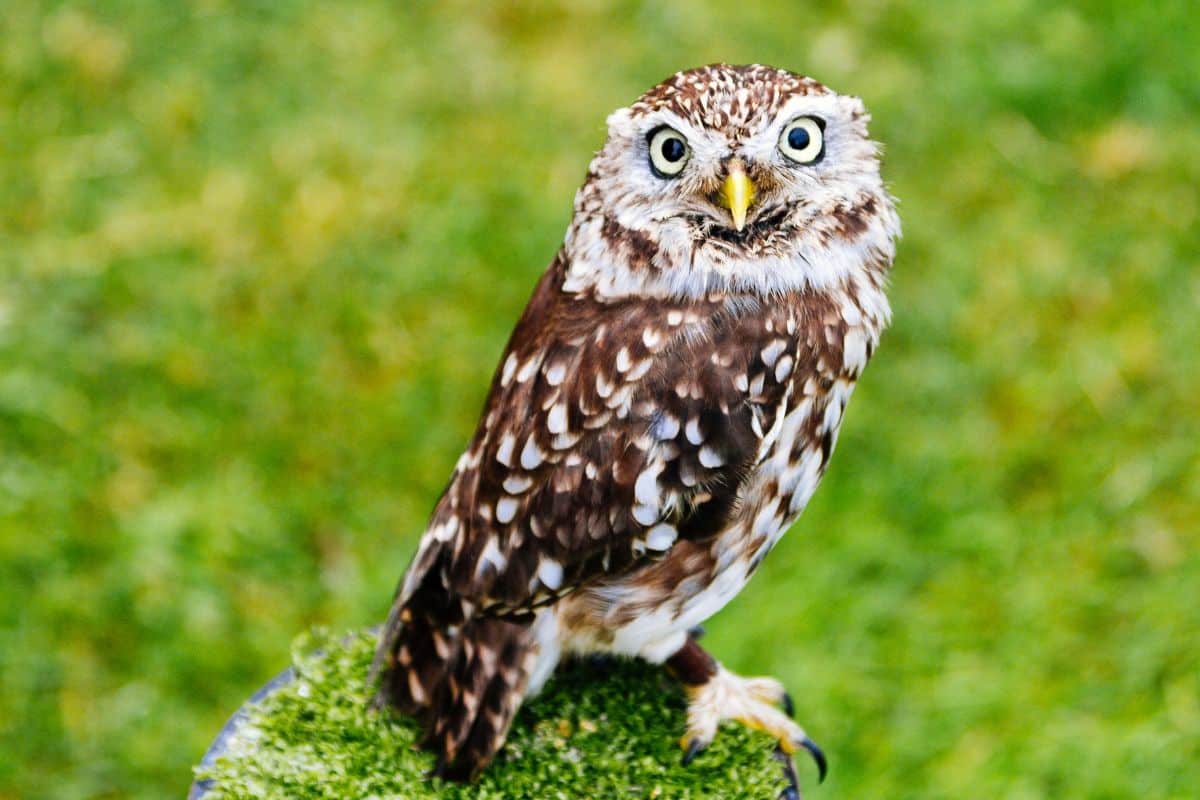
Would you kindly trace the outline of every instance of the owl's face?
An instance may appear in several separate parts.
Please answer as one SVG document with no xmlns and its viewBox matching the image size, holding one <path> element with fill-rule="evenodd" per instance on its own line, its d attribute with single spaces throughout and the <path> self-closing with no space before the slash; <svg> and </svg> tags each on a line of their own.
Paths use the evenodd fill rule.
<svg viewBox="0 0 1200 800">
<path fill-rule="evenodd" d="M 569 288 L 593 291 L 600 296 L 649 295 L 695 296 L 712 291 L 769 293 L 830 285 L 849 279 L 868 262 L 890 263 L 899 224 L 879 173 L 876 145 L 867 137 L 867 113 L 859 99 L 839 95 L 810 79 L 767 67 L 714 66 L 678 73 L 608 119 L 608 140 L 594 160 L 576 202 L 576 216 L 567 238 Z"/>
</svg>

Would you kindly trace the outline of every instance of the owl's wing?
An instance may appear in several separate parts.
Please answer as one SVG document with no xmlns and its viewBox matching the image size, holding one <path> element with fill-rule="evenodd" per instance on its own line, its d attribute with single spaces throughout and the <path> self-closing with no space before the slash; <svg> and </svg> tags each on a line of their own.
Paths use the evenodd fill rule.
<svg viewBox="0 0 1200 800">
<path fill-rule="evenodd" d="M 725 300 L 679 307 L 644 299 L 605 304 L 561 292 L 562 262 L 556 262 L 543 278 L 515 330 L 493 384 L 478 431 L 438 505 L 396 603 L 445 604 L 439 616 L 522 615 L 597 577 L 616 575 L 667 551 L 679 538 L 702 538 L 720 531 L 730 512 L 739 487 L 777 413 L 791 367 L 782 363 L 787 344 L 782 328 L 774 335 L 757 314 L 740 313 Z"/>
</svg>

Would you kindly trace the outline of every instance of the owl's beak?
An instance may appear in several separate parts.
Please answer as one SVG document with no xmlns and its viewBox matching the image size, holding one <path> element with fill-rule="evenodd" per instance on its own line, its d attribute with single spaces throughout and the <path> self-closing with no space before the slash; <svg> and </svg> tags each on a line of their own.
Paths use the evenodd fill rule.
<svg viewBox="0 0 1200 800">
<path fill-rule="evenodd" d="M 718 196 L 719 201 L 722 206 L 729 209 L 735 229 L 740 233 L 744 228 L 748 209 L 752 204 L 756 195 L 756 186 L 746 173 L 744 164 L 741 159 L 735 157 L 729 162 L 728 171 Z"/>
</svg>

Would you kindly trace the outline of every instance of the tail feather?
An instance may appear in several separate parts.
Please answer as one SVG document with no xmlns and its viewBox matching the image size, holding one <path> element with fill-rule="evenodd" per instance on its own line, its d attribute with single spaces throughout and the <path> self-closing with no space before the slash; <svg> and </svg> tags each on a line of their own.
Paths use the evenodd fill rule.
<svg viewBox="0 0 1200 800">
<path fill-rule="evenodd" d="M 498 660 L 502 667 L 495 670 L 483 686 L 477 708 L 468 725 L 457 727 L 457 756 L 443 765 L 442 772 L 447 778 L 454 780 L 473 780 L 504 743 L 513 718 L 525 693 L 529 675 L 525 664 L 524 651 L 526 647 L 519 644 L 515 638 L 506 642 Z"/>
<path fill-rule="evenodd" d="M 373 670 L 378 682 L 376 706 L 390 705 L 416 718 L 423 728 L 422 746 L 436 751 L 438 758 L 434 773 L 451 780 L 472 780 L 490 761 L 505 740 L 513 718 L 524 697 L 529 675 L 529 658 L 533 645 L 529 623 L 495 619 L 470 619 L 457 626 L 442 624 L 405 606 L 392 615 L 381 639 Z"/>
<path fill-rule="evenodd" d="M 386 643 L 383 639 L 377 653 L 373 670 L 378 686 L 375 702 L 376 707 L 391 706 L 424 722 L 435 703 L 441 685 L 457 660 L 460 643 L 457 638 L 442 632 L 426 618 L 411 618 L 399 623 L 399 629 Z"/>
<path fill-rule="evenodd" d="M 437 565 L 441 552 L 437 547 L 422 547 L 400 587 L 380 637 L 372 666 L 370 679 L 378 688 L 374 703 L 377 707 L 392 706 L 407 714 L 423 719 L 433 705 L 439 685 L 456 662 L 460 645 L 459 637 L 465 606 L 460 602 L 453 602 L 441 585 Z"/>
</svg>

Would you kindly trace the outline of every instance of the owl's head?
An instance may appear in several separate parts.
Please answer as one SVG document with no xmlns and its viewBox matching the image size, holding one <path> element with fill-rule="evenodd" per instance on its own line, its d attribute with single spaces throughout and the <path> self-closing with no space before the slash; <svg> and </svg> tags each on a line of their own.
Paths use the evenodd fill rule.
<svg viewBox="0 0 1200 800">
<path fill-rule="evenodd" d="M 608 118 L 608 139 L 590 165 L 588 176 L 576 199 L 575 216 L 565 242 L 568 259 L 567 291 L 591 291 L 600 297 L 645 296 L 696 297 L 715 291 L 767 295 L 782 291 L 829 288 L 873 271 L 881 278 L 891 262 L 900 224 L 880 175 L 877 146 L 867 135 L 868 114 L 858 98 L 840 95 L 809 78 L 764 66 L 713 65 L 676 74 Z"/>
</svg>

